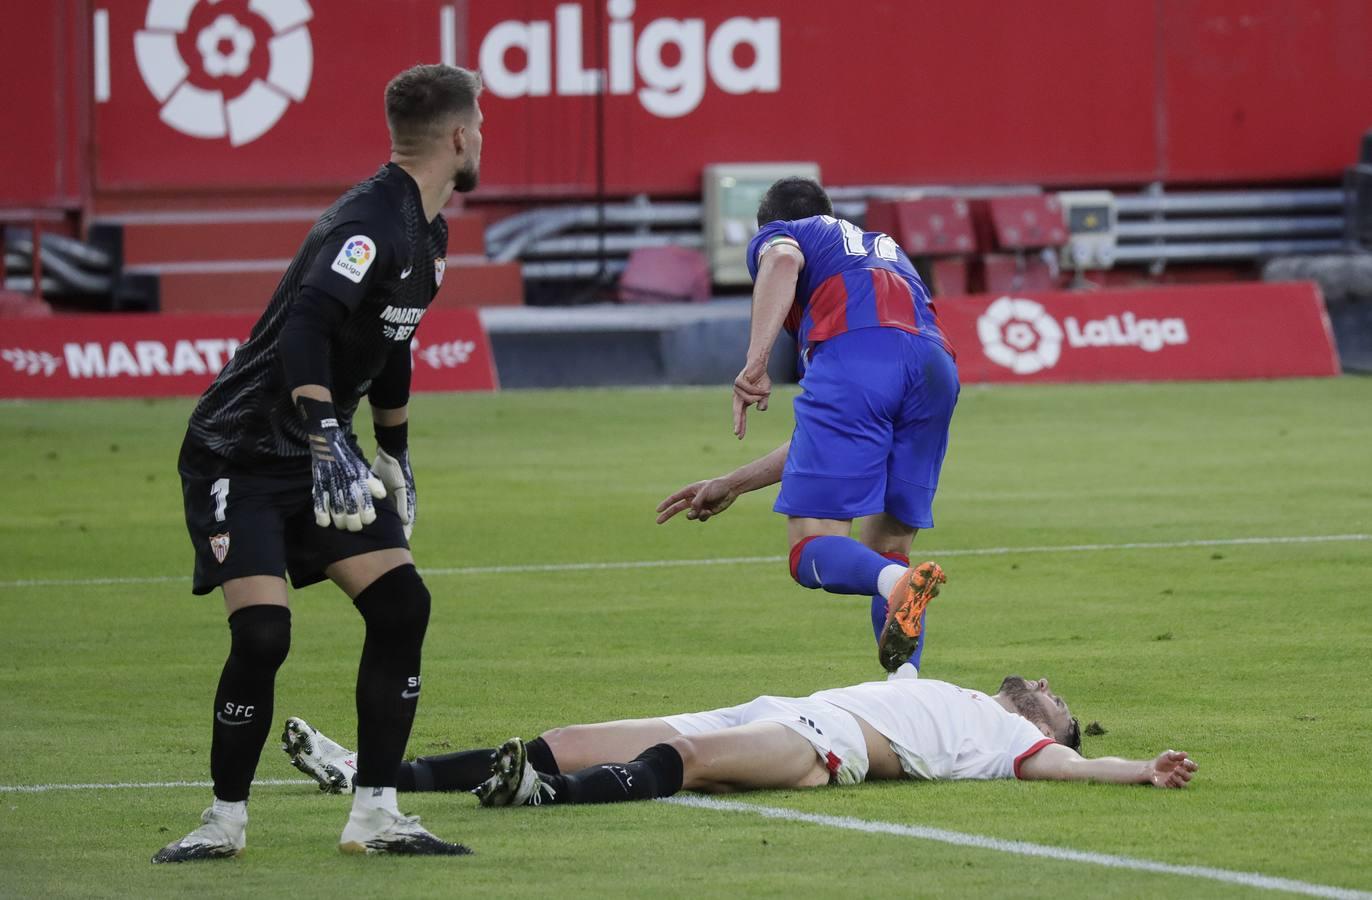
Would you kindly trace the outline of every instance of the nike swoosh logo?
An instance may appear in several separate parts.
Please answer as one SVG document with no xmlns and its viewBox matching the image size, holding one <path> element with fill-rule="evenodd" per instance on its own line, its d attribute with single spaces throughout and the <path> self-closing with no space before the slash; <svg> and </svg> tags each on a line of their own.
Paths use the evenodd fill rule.
<svg viewBox="0 0 1372 900">
<path fill-rule="evenodd" d="M 240 721 L 231 721 L 225 718 L 222 713 L 216 713 L 216 720 L 222 724 L 229 726 L 240 726 L 248 724 L 252 721 L 251 719 Z"/>
<path fill-rule="evenodd" d="M 402 699 L 413 699 L 418 697 L 420 693 L 418 689 L 413 691 L 402 691 L 401 695 L 400 695 Z"/>
<path fill-rule="evenodd" d="M 400 275 L 400 279 L 403 280 L 407 278 L 411 274 L 413 267 L 411 266 L 404 269 Z"/>
</svg>

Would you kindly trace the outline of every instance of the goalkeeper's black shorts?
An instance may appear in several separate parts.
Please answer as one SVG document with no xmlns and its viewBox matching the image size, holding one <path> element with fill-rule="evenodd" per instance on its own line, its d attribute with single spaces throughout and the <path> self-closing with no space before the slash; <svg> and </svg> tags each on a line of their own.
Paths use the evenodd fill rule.
<svg viewBox="0 0 1372 900">
<path fill-rule="evenodd" d="M 301 475 L 253 474 L 187 440 L 182 447 L 178 465 L 182 483 L 186 523 L 195 554 L 192 592 L 206 595 L 228 580 L 255 575 L 287 576 L 297 589 L 325 580 L 325 568 L 339 560 L 382 549 L 408 548 L 402 523 L 391 496 L 375 502 L 377 519 L 357 533 L 316 524 L 313 511 L 311 474 L 307 463 Z"/>
</svg>

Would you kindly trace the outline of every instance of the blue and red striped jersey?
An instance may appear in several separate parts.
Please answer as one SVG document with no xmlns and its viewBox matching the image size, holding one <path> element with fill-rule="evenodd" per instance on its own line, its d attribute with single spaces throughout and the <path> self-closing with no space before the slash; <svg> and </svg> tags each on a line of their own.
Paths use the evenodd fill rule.
<svg viewBox="0 0 1372 900">
<path fill-rule="evenodd" d="M 756 281 L 761 254 L 777 242 L 795 243 L 805 258 L 785 328 L 793 335 L 802 354 L 814 344 L 848 331 L 872 327 L 893 327 L 933 340 L 955 357 L 954 351 L 940 327 L 930 293 L 906 255 L 891 237 L 879 232 L 865 232 L 846 220 L 824 215 L 791 221 L 774 221 L 763 226 L 747 247 L 747 263 L 751 277 Z"/>
</svg>

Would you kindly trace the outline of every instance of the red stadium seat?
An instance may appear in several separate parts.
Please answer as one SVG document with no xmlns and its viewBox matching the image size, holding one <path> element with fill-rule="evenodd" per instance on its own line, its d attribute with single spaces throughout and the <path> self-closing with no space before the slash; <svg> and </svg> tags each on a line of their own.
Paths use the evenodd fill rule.
<svg viewBox="0 0 1372 900">
<path fill-rule="evenodd" d="M 950 197 L 931 197 L 912 200 L 890 201 L 874 201 L 868 204 L 866 230 L 883 232 L 893 237 L 922 271 L 929 273 L 929 288 L 936 296 L 965 295 L 971 288 L 968 260 L 977 250 L 978 242 L 968 201 Z"/>
<path fill-rule="evenodd" d="M 0 318 L 23 318 L 44 317 L 52 315 L 53 311 L 50 305 L 44 301 L 36 299 L 29 295 L 11 291 L 0 290 Z"/>
<path fill-rule="evenodd" d="M 707 260 L 699 251 L 687 247 L 666 246 L 635 249 L 630 255 L 627 266 L 619 282 L 619 299 L 627 303 L 648 303 L 670 301 L 707 301 L 711 295 L 711 276 Z"/>
<path fill-rule="evenodd" d="M 1031 195 L 991 198 L 986 205 L 996 249 L 1003 251 L 1029 251 L 1048 247 L 1059 248 L 1067 243 L 1068 235 L 1060 203 L 1053 195 Z"/>
<path fill-rule="evenodd" d="M 985 241 L 998 252 L 987 252 L 981 261 L 982 289 L 990 294 L 1055 289 L 1060 286 L 1060 274 L 1056 265 L 1057 251 L 1069 240 L 1060 202 L 1053 195 L 1029 195 L 991 198 L 979 204 L 979 222 Z"/>
<path fill-rule="evenodd" d="M 886 232 L 912 257 L 954 256 L 974 253 L 978 249 L 968 203 L 964 200 L 948 197 L 933 197 L 914 200 L 890 201 L 872 201 L 867 207 L 866 230 Z"/>
</svg>

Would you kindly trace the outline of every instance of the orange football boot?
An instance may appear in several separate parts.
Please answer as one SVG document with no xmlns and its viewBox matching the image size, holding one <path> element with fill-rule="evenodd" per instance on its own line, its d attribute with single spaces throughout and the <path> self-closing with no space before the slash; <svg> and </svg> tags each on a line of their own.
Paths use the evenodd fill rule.
<svg viewBox="0 0 1372 900">
<path fill-rule="evenodd" d="M 913 655 L 922 631 L 922 616 L 929 602 L 940 593 L 940 584 L 946 583 L 946 575 L 937 563 L 930 561 L 908 569 L 897 582 L 887 599 L 887 612 L 885 625 L 878 643 L 878 655 L 881 666 L 888 672 L 894 672 Z"/>
</svg>

